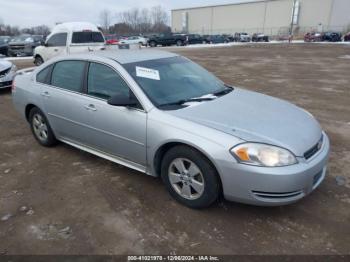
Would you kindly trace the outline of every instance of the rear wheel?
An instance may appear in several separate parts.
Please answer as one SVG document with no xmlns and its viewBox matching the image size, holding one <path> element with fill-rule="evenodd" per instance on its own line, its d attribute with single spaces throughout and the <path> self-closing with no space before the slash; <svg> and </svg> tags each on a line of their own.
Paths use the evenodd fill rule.
<svg viewBox="0 0 350 262">
<path fill-rule="evenodd" d="M 35 107 L 30 112 L 29 116 L 29 120 L 32 132 L 36 140 L 43 146 L 47 147 L 51 147 L 58 143 L 54 135 L 47 119 L 40 109 L 39 109 Z"/>
<path fill-rule="evenodd" d="M 156 47 L 157 45 L 155 41 L 150 41 L 149 43 L 150 47 Z"/>
<path fill-rule="evenodd" d="M 179 202 L 191 208 L 203 208 L 209 206 L 218 199 L 220 188 L 220 184 L 217 172 L 208 159 L 196 150 L 186 146 L 176 146 L 168 151 L 163 158 L 161 172 L 162 179 L 166 187 L 173 198 Z"/>
</svg>

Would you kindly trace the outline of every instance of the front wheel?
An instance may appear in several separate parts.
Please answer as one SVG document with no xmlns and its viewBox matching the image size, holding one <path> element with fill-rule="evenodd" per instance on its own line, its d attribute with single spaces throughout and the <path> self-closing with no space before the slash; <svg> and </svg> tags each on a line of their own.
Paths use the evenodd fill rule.
<svg viewBox="0 0 350 262">
<path fill-rule="evenodd" d="M 41 145 L 46 147 L 50 147 L 54 146 L 57 142 L 57 141 L 47 119 L 40 109 L 39 109 L 35 107 L 30 112 L 29 116 L 29 120 L 32 132 L 35 138 Z"/>
<path fill-rule="evenodd" d="M 34 60 L 34 64 L 37 66 L 39 66 L 43 64 L 44 62 L 41 56 L 36 56 Z"/>
<path fill-rule="evenodd" d="M 181 40 L 177 40 L 176 45 L 178 46 L 182 46 L 183 45 L 183 41 Z"/>
<path fill-rule="evenodd" d="M 162 162 L 161 175 L 167 189 L 173 198 L 179 202 L 191 208 L 204 208 L 209 206 L 218 199 L 220 188 L 220 184 L 217 172 L 208 159 L 196 150 L 186 146 L 178 146 L 169 150 L 165 155 Z"/>
<path fill-rule="evenodd" d="M 156 47 L 157 45 L 155 41 L 150 41 L 152 42 L 149 42 L 150 47 Z"/>
</svg>

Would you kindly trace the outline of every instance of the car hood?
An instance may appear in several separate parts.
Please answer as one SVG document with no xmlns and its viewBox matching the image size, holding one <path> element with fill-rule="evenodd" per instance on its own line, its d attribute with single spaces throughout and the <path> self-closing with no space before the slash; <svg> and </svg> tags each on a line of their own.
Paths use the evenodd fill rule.
<svg viewBox="0 0 350 262">
<path fill-rule="evenodd" d="M 8 61 L 0 59 L 0 72 L 10 68 L 12 67 L 12 63 Z"/>
<path fill-rule="evenodd" d="M 195 122 L 200 124 L 235 136 L 246 141 L 266 143 L 279 146 L 288 149 L 297 156 L 303 156 L 305 152 L 317 144 L 322 135 L 322 130 L 319 124 L 311 114 L 300 108 L 288 102 L 262 94 L 241 89 L 235 88 L 235 90 L 228 94 L 212 101 L 194 104 L 186 108 L 167 112 L 180 118 Z"/>
<path fill-rule="evenodd" d="M 31 42 L 19 41 L 12 41 L 14 42 L 9 42 L 9 46 L 14 45 L 24 45 L 31 44 Z"/>
</svg>

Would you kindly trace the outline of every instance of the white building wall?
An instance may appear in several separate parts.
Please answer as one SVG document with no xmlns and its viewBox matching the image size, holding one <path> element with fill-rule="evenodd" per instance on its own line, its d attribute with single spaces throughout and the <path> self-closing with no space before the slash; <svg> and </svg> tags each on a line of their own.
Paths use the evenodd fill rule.
<svg viewBox="0 0 350 262">
<path fill-rule="evenodd" d="M 188 12 L 188 28 L 190 33 L 211 34 L 232 33 L 240 31 L 245 31 L 249 33 L 262 32 L 270 35 L 283 34 L 287 33 L 290 27 L 292 14 L 293 0 L 268 0 L 249 3 L 245 3 L 219 6 L 192 8 L 172 11 L 172 31 L 177 32 L 182 32 L 182 12 Z M 301 32 L 318 29 L 343 31 L 350 22 L 350 0 L 300 0 L 299 24 L 296 26 Z"/>
</svg>

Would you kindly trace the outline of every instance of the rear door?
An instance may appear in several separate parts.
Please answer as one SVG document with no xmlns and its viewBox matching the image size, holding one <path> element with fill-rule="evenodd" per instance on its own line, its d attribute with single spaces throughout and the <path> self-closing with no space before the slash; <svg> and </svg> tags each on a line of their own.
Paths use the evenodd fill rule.
<svg viewBox="0 0 350 262">
<path fill-rule="evenodd" d="M 46 82 L 49 84 L 41 84 L 41 93 L 44 103 L 45 111 L 49 120 L 49 122 L 58 138 L 85 145 L 89 145 L 91 133 L 89 133 L 88 124 L 89 121 L 87 113 L 86 105 L 88 105 L 86 98 L 82 93 L 84 77 L 88 63 L 84 61 L 75 60 L 59 61 L 51 67 L 50 80 Z"/>
</svg>

